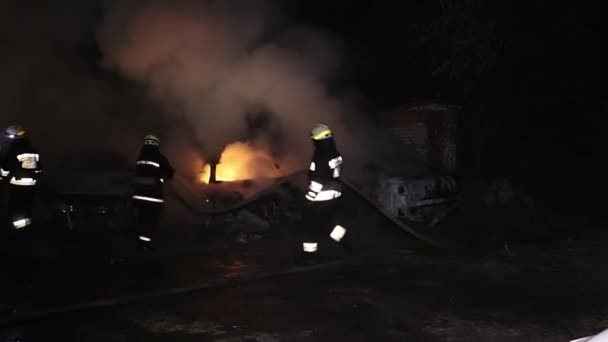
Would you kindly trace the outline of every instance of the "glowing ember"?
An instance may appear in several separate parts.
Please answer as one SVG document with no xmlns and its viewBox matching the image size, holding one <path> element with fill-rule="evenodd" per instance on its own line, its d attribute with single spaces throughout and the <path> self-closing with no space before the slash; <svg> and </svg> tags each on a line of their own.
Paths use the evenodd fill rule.
<svg viewBox="0 0 608 342">
<path fill-rule="evenodd" d="M 265 151 L 254 147 L 249 144 L 240 142 L 236 142 L 227 146 L 222 153 L 221 157 L 216 169 L 216 181 L 234 181 L 258 178 L 272 178 L 278 176 L 278 171 L 273 158 Z M 204 183 L 209 183 L 210 167 L 207 163 L 204 167 L 200 180 Z"/>
</svg>

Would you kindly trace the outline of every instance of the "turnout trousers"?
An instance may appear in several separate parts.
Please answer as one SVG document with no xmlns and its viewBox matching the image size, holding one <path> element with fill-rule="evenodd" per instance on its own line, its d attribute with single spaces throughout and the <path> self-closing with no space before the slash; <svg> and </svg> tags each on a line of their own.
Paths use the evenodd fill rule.
<svg viewBox="0 0 608 342">
<path fill-rule="evenodd" d="M 157 228 L 164 205 L 163 203 L 134 199 L 134 203 L 136 220 L 136 231 L 138 235 L 138 241 L 141 246 L 151 246 L 156 234 Z"/>
<path fill-rule="evenodd" d="M 340 223 L 339 206 L 342 198 L 336 198 L 331 200 L 315 202 L 311 201 L 307 203 L 305 224 L 304 231 L 304 239 L 302 247 L 302 251 L 306 253 L 314 253 L 318 251 L 320 241 L 327 239 L 328 236 L 336 242 L 342 241 L 346 234 L 346 229 Z"/>
<path fill-rule="evenodd" d="M 19 230 L 27 227 L 31 225 L 33 221 L 33 204 L 35 192 L 35 185 L 21 185 L 9 184 L 8 215 L 10 226 L 14 229 Z"/>
</svg>

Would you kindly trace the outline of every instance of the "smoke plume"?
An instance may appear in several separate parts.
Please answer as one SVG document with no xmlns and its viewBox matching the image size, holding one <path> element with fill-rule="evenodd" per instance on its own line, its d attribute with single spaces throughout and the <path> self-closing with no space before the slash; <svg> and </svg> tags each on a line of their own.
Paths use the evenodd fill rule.
<svg viewBox="0 0 608 342">
<path fill-rule="evenodd" d="M 287 159 L 302 166 L 310 156 L 309 130 L 317 122 L 327 123 L 335 130 L 341 147 L 352 145 L 352 135 L 343 123 L 345 117 L 352 116 L 343 100 L 329 93 L 326 83 L 340 63 L 340 53 L 333 48 L 335 42 L 331 36 L 305 27 L 284 27 L 271 2 L 259 1 L 122 1 L 107 2 L 106 15 L 98 34 L 104 65 L 128 78 L 146 85 L 153 96 L 163 104 L 163 111 L 168 121 L 183 121 L 188 123 L 192 136 L 206 158 L 218 158 L 226 145 L 236 141 L 248 141 L 271 151 L 283 160 Z M 183 131 L 172 131 L 169 136 L 184 135 Z"/>
<path fill-rule="evenodd" d="M 248 143 L 252 150 L 261 149 L 272 153 L 282 169 L 306 167 L 311 150 L 308 131 L 314 123 L 323 122 L 331 125 L 336 134 L 338 146 L 350 161 L 371 155 L 377 158 L 377 143 L 383 134 L 375 132 L 344 98 L 328 90 L 327 84 L 337 73 L 342 62 L 336 39 L 325 32 L 307 27 L 286 25 L 289 20 L 277 10 L 276 3 L 258 0 L 204 1 L 104 1 L 99 9 L 97 2 L 65 0 L 60 7 L 50 3 L 33 7 L 17 3 L 4 4 L 0 13 L 0 38 L 4 43 L 0 48 L 0 124 L 3 128 L 16 123 L 25 126 L 48 171 L 63 172 L 66 161 L 77 167 L 95 168 L 84 159 L 94 159 L 97 151 L 119 154 L 130 169 L 147 131 L 160 132 L 164 148 L 177 170 L 192 174 L 202 171 L 204 159 L 215 159 L 227 144 L 239 141 Z M 115 166 L 105 162 L 107 170 L 117 171 Z M 379 151 L 395 151 L 394 147 Z"/>
<path fill-rule="evenodd" d="M 115 153 L 127 160 L 135 158 L 145 130 L 139 127 L 157 127 L 158 112 L 138 86 L 125 82 L 102 71 L 97 66 L 95 34 L 100 11 L 93 3 L 74 0 L 65 0 L 60 7 L 53 3 L 38 3 L 34 6 L 17 3 L 3 4 L 0 13 L 0 38 L 4 43 L 0 48 L 0 124 L 2 130 L 10 124 L 20 124 L 25 127 L 34 145 L 40 151 L 43 164 L 47 171 L 57 170 L 67 163 L 88 167 L 83 160 L 96 151 Z"/>
</svg>

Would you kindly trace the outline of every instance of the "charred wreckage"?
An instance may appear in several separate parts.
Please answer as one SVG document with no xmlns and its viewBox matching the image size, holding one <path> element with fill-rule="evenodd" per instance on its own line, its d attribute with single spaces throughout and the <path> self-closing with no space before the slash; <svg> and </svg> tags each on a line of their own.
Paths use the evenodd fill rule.
<svg viewBox="0 0 608 342">
<path fill-rule="evenodd" d="M 206 229 L 221 229 L 229 233 L 263 233 L 275 224 L 299 219 L 306 189 L 305 170 L 268 178 L 245 178 L 226 180 L 217 178 L 217 167 L 224 166 L 220 159 L 208 161 L 208 177 L 205 181 L 176 177 L 168 188 L 168 196 L 200 218 L 200 226 Z M 44 180 L 47 186 L 45 203 L 53 203 L 51 210 L 46 212 L 53 219 L 55 227 L 74 232 L 83 232 L 95 230 L 121 230 L 130 225 L 133 170 L 130 162 L 111 152 L 93 154 L 83 153 L 89 160 L 79 162 L 74 165 L 62 164 L 60 173 L 48 172 Z M 415 236 L 428 242 L 424 235 L 424 227 L 432 227 L 458 205 L 458 191 L 455 179 L 446 171 L 437 172 L 425 167 L 423 173 L 402 172 L 395 164 L 384 165 L 356 164 L 350 160 L 341 180 L 347 191 L 371 205 L 398 226 Z M 405 111 L 430 111 L 418 105 Z M 415 161 L 420 165 L 425 165 L 424 156 Z M 438 111 L 447 111 L 443 106 Z M 80 165 L 89 165 L 85 170 Z M 404 165 L 411 165 L 411 159 Z M 438 110 L 436 105 L 431 110 Z"/>
<path fill-rule="evenodd" d="M 262 233 L 270 229 L 271 225 L 300 219 L 305 185 L 305 172 L 301 171 L 273 179 L 252 179 L 228 181 L 217 181 L 213 175 L 207 185 L 181 177 L 174 180 L 168 196 L 201 218 L 201 227 L 208 229 L 221 229 L 228 233 Z M 130 212 L 132 172 L 109 172 L 103 173 L 83 171 L 70 174 L 69 183 L 52 177 L 49 181 L 50 195 L 53 199 L 52 217 L 57 226 L 72 232 L 83 232 L 97 230 L 120 230 L 129 224 Z M 424 177 L 408 178 L 385 174 L 364 166 L 365 181 L 348 177 L 348 171 L 342 182 L 350 192 L 370 204 L 394 222 L 410 228 L 432 226 L 458 204 L 458 192 L 455 179 L 447 175 L 435 174 Z"/>
</svg>

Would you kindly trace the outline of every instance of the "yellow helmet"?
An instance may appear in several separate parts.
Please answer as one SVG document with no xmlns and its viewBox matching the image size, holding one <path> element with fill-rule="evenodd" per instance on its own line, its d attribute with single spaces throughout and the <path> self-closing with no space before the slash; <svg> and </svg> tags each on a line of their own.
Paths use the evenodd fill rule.
<svg viewBox="0 0 608 342">
<path fill-rule="evenodd" d="M 313 127 L 313 128 L 311 132 L 311 139 L 316 140 L 322 140 L 326 139 L 334 137 L 333 136 L 333 134 L 331 130 L 328 125 L 322 124 L 318 124 Z"/>
<path fill-rule="evenodd" d="M 144 144 L 147 145 L 152 145 L 159 146 L 160 144 L 160 138 L 157 136 L 153 134 L 148 134 L 144 139 Z"/>
<path fill-rule="evenodd" d="M 24 128 L 22 126 L 18 125 L 12 125 L 5 130 L 5 134 L 11 139 L 16 138 L 22 138 L 26 136 L 26 132 Z"/>
</svg>

